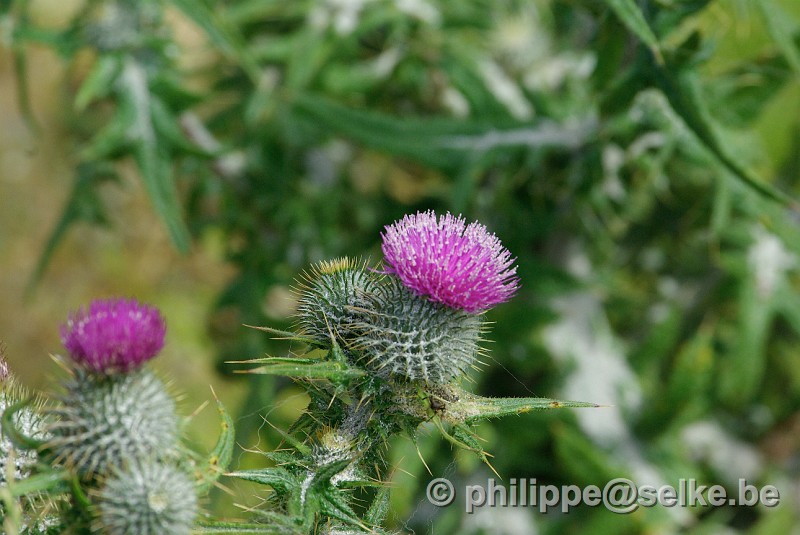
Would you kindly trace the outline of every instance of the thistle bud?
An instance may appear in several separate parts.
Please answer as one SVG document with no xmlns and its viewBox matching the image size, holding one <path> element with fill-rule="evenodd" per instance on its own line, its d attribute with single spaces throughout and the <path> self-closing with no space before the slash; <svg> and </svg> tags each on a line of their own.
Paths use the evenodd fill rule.
<svg viewBox="0 0 800 535">
<path fill-rule="evenodd" d="M 126 374 L 107 376 L 93 374 L 79 368 L 73 371 L 73 377 L 64 384 L 65 392 L 61 397 L 60 404 L 51 410 L 55 420 L 49 429 L 51 436 L 48 445 L 61 461 L 82 477 L 107 473 L 111 468 L 148 459 L 162 459 L 171 456 L 177 447 L 179 422 L 172 397 L 168 393 L 165 386 L 152 372 L 143 369 Z"/>
<path fill-rule="evenodd" d="M 412 292 L 394 277 L 388 277 L 384 284 L 367 298 L 367 306 L 360 310 L 355 328 L 360 335 L 353 347 L 368 368 L 378 375 L 428 383 L 443 384 L 462 374 L 475 363 L 480 351 L 479 343 L 482 331 L 482 316 L 467 313 L 424 298 Z"/>
<path fill-rule="evenodd" d="M 97 497 L 98 525 L 102 532 L 111 535 L 189 535 L 198 511 L 198 502 L 193 482 L 188 475 L 176 467 L 166 464 L 149 461 L 140 463 L 131 463 L 124 469 L 116 471 L 106 479 Z"/>
<path fill-rule="evenodd" d="M 324 345 L 331 345 L 331 334 L 340 342 L 347 341 L 353 337 L 354 307 L 364 306 L 366 296 L 372 293 L 377 286 L 379 277 L 367 268 L 366 262 L 361 263 L 350 258 L 341 258 L 331 261 L 323 261 L 312 268 L 310 273 L 306 274 L 300 284 L 298 314 L 298 325 L 300 333 Z"/>
</svg>

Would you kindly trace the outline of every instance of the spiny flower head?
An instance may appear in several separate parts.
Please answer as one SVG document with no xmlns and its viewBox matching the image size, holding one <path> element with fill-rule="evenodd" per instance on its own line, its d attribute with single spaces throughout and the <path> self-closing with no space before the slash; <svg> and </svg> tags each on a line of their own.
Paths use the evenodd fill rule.
<svg viewBox="0 0 800 535">
<path fill-rule="evenodd" d="M 68 321 L 61 329 L 62 342 L 73 360 L 79 365 L 94 373 L 107 374 L 132 371 L 157 354 L 163 347 L 166 328 L 165 321 L 156 308 L 141 304 L 134 299 L 94 300 L 87 309 L 81 309 L 71 315 Z"/>
<path fill-rule="evenodd" d="M 353 312 L 354 307 L 362 306 L 366 295 L 372 293 L 378 284 L 380 277 L 368 268 L 368 262 L 345 258 L 340 258 L 330 261 L 324 261 L 317 264 L 299 281 L 298 296 L 298 326 L 302 334 L 324 345 L 330 345 L 332 335 L 341 342 L 349 340 L 352 336 Z"/>
<path fill-rule="evenodd" d="M 153 459 L 167 459 L 172 457 L 179 447 L 180 420 L 176 412 L 175 402 L 168 392 L 165 384 L 150 370 L 144 368 L 124 374 L 105 375 L 93 373 L 78 367 L 64 383 L 64 391 L 57 404 L 47 411 L 53 421 L 48 427 L 49 435 L 46 448 L 54 452 L 57 459 L 78 475 L 85 478 L 109 473 L 112 469 L 129 463 Z"/>
<path fill-rule="evenodd" d="M 476 221 L 467 225 L 465 219 L 449 214 L 439 217 L 432 211 L 407 216 L 384 229 L 382 248 L 387 264 L 385 271 L 395 275 L 411 290 L 436 302 L 471 313 L 479 313 L 510 299 L 520 286 L 511 254 L 494 234 L 489 233 L 485 226 Z"/>
<path fill-rule="evenodd" d="M 187 535 L 191 532 L 193 523 L 198 511 L 198 502 L 193 482 L 189 475 L 176 467 L 148 460 L 132 463 L 108 477 L 99 493 L 97 501 L 98 517 L 97 530 L 110 535 L 160 535 L 164 534 L 177 535 Z"/>
</svg>

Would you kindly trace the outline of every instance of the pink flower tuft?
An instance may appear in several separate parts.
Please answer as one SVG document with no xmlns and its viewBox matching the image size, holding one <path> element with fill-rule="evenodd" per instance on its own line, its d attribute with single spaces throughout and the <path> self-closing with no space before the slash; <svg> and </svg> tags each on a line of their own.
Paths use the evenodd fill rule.
<svg viewBox="0 0 800 535">
<path fill-rule="evenodd" d="M 485 226 L 476 221 L 467 225 L 463 218 L 447 214 L 438 218 L 432 210 L 406 216 L 400 221 L 386 227 L 382 236 L 383 240 L 382 249 L 387 263 L 386 272 L 397 276 L 404 285 L 416 293 L 451 307 L 473 313 L 481 312 L 510 299 L 518 289 L 519 281 L 511 254 L 494 234 L 489 233 Z"/>
<path fill-rule="evenodd" d="M 95 373 L 107 374 L 131 371 L 156 355 L 163 348 L 166 329 L 165 321 L 156 308 L 138 303 L 135 299 L 94 300 L 87 310 L 82 309 L 70 315 L 68 322 L 61 328 L 61 340 L 73 360 L 78 364 Z"/>
</svg>

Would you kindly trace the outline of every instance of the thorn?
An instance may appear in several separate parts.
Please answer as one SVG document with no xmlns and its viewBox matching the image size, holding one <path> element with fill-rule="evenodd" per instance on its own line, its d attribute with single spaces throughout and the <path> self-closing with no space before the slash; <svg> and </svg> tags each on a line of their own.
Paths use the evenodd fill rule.
<svg viewBox="0 0 800 535">
<path fill-rule="evenodd" d="M 208 406 L 209 402 L 208 400 L 204 400 L 197 409 L 194 410 L 188 417 L 190 420 L 197 416 L 198 414 Z M 212 391 L 213 393 L 213 389 L 212 387 Z"/>
<path fill-rule="evenodd" d="M 414 441 L 415 448 L 419 457 L 426 469 L 428 473 L 432 476 L 432 472 L 427 464 L 424 459 L 420 450 L 419 449 L 418 444 Z"/>
</svg>

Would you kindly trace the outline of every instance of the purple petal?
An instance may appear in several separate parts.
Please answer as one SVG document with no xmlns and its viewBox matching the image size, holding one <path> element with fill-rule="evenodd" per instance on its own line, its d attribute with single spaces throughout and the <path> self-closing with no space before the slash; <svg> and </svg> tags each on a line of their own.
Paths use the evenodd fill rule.
<svg viewBox="0 0 800 535">
<path fill-rule="evenodd" d="M 114 299 L 93 301 L 87 310 L 82 309 L 72 314 L 67 323 L 61 327 L 62 342 L 72 358 L 75 362 L 91 371 L 104 374 L 131 371 L 156 355 L 163 347 L 166 328 L 165 321 L 156 308 L 141 304 L 134 300 Z"/>
<path fill-rule="evenodd" d="M 411 290 L 443 304 L 472 313 L 481 312 L 510 299 L 520 286 L 511 254 L 494 234 L 489 233 L 485 226 L 477 222 L 467 224 L 463 218 L 447 214 L 438 218 L 432 210 L 407 216 L 384 229 L 382 249 L 387 263 L 386 272 L 394 274 Z"/>
</svg>

